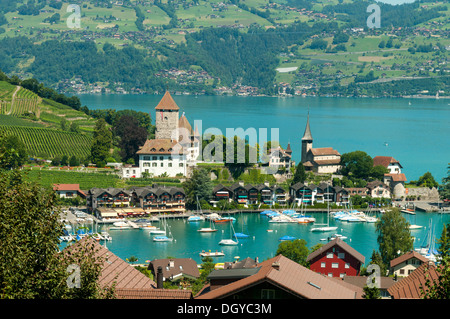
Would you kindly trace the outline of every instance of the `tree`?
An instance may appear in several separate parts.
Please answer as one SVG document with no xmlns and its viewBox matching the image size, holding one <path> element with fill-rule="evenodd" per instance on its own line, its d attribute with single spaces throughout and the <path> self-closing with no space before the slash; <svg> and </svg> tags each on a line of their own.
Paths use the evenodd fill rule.
<svg viewBox="0 0 450 319">
<path fill-rule="evenodd" d="M 438 187 L 438 183 L 436 182 L 434 178 L 430 172 L 426 172 L 425 174 L 420 177 L 417 183 L 418 186 L 427 187 L 431 188 L 434 187 Z"/>
<path fill-rule="evenodd" d="M 105 162 L 107 157 L 109 157 L 110 151 L 112 144 L 112 134 L 110 130 L 107 126 L 105 119 L 99 119 L 96 123 L 93 136 L 93 143 L 91 149 L 91 159 L 93 163 L 100 163 Z"/>
<path fill-rule="evenodd" d="M 111 296 L 112 290 L 103 291 L 98 284 L 102 263 L 100 258 L 96 256 L 92 245 L 77 243 L 59 253 L 59 238 L 63 233 L 63 225 L 60 221 L 60 211 L 56 205 L 57 196 L 53 190 L 44 188 L 37 183 L 26 181 L 24 175 L 19 171 L 14 170 L 0 172 L 0 237 L 2 248 L 0 252 L 0 298 L 31 299 L 99 298 Z M 80 288 L 71 288 L 67 283 L 69 273 L 67 272 L 69 265 L 75 265 L 80 267 L 80 274 L 81 284 Z"/>
<path fill-rule="evenodd" d="M 442 180 L 442 186 L 439 191 L 440 192 L 440 196 L 443 200 L 448 199 L 450 199 L 450 162 L 448 165 L 447 177 L 444 177 Z"/>
<path fill-rule="evenodd" d="M 373 166 L 373 160 L 366 152 L 362 151 L 353 151 L 355 152 L 346 153 L 341 156 L 341 164 L 342 166 L 341 173 L 346 176 L 365 179 L 370 176 Z"/>
<path fill-rule="evenodd" d="M 376 231 L 378 234 L 377 241 L 379 245 L 379 251 L 383 262 L 388 269 L 391 260 L 413 249 L 413 239 L 411 236 L 409 228 L 409 224 L 401 214 L 400 210 L 397 208 L 393 208 L 387 211 L 376 223 Z"/>
<path fill-rule="evenodd" d="M 114 134 L 120 138 L 119 145 L 120 149 L 121 149 L 119 153 L 121 157 L 123 162 L 125 162 L 132 157 L 136 161 L 138 160 L 136 153 L 139 149 L 139 147 L 143 146 L 147 138 L 148 134 L 147 130 L 143 127 L 139 126 L 139 121 L 135 117 L 128 115 L 122 115 L 116 123 L 114 129 Z"/>
<path fill-rule="evenodd" d="M 302 163 L 299 163 L 296 168 L 293 178 L 292 184 L 291 185 L 295 184 L 299 182 L 304 183 L 307 177 L 304 166 Z"/>
<path fill-rule="evenodd" d="M 284 241 L 280 243 L 276 252 L 276 255 L 282 254 L 283 256 L 292 260 L 298 263 L 303 266 L 308 267 L 308 263 L 306 259 L 310 252 L 306 245 L 306 241 L 303 239 L 296 239 L 289 241 Z"/>
<path fill-rule="evenodd" d="M 74 155 L 72 156 L 71 156 L 69 160 L 69 165 L 72 167 L 81 165 L 80 164 L 80 163 L 76 156 Z"/>
<path fill-rule="evenodd" d="M 13 169 L 17 168 L 21 166 L 26 162 L 27 158 L 27 154 L 26 149 L 24 144 L 17 136 L 13 135 L 6 136 L 0 133 L 0 169 Z"/>
<path fill-rule="evenodd" d="M 204 200 L 208 202 L 211 197 L 212 189 L 212 183 L 207 170 L 203 168 L 194 170 L 190 178 L 183 183 L 183 187 L 186 195 L 186 204 L 192 207 L 196 207 L 197 201 Z"/>
<path fill-rule="evenodd" d="M 374 166 L 371 171 L 370 176 L 376 180 L 383 180 L 384 174 L 390 173 L 389 172 L 389 170 L 385 167 L 382 165 L 376 165 L 378 166 Z"/>
<path fill-rule="evenodd" d="M 431 266 L 429 265 L 426 266 L 425 271 L 426 277 L 425 284 L 420 286 L 421 296 L 425 299 L 441 299 L 445 300 L 450 298 L 450 257 L 447 255 L 441 258 L 439 263 L 436 267 L 437 278 L 433 280 L 430 275 Z"/>
<path fill-rule="evenodd" d="M 450 224 L 446 225 L 444 223 L 441 235 L 441 237 L 436 241 L 439 245 L 439 249 L 438 250 L 441 257 L 446 256 L 450 257 Z"/>
</svg>

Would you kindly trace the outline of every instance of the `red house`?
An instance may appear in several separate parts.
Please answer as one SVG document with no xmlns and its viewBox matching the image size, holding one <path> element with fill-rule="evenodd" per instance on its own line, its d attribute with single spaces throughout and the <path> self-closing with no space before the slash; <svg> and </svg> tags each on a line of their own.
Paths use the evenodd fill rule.
<svg viewBox="0 0 450 319">
<path fill-rule="evenodd" d="M 355 276 L 359 275 L 361 265 L 365 264 L 365 257 L 350 246 L 338 237 L 331 241 L 309 255 L 306 260 L 310 262 L 310 269 L 318 273 L 331 277 Z"/>
</svg>

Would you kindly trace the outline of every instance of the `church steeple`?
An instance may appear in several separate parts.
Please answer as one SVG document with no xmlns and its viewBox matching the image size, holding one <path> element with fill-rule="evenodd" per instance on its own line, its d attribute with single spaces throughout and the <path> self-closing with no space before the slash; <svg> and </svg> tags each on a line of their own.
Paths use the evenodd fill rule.
<svg viewBox="0 0 450 319">
<path fill-rule="evenodd" d="M 304 134 L 302 138 L 302 141 L 310 140 L 312 142 L 313 139 L 312 136 L 310 128 L 309 119 L 309 112 L 308 110 L 307 121 L 307 122 Z"/>
<path fill-rule="evenodd" d="M 309 152 L 312 148 L 313 140 L 310 128 L 309 117 L 309 112 L 308 110 L 307 122 L 304 134 L 302 138 L 302 147 L 301 158 L 301 162 L 304 163 L 308 161 L 308 154 Z"/>
</svg>

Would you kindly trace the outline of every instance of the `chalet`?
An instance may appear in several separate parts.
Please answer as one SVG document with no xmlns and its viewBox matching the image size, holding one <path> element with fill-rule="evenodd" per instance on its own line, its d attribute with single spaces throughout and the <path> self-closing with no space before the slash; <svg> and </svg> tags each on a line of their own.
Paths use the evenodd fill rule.
<svg viewBox="0 0 450 319">
<path fill-rule="evenodd" d="M 152 213 L 185 213 L 185 194 L 183 188 L 173 187 L 169 188 L 159 187 L 138 187 L 129 190 L 110 188 L 106 189 L 94 188 L 88 191 L 87 200 L 87 208 L 90 213 L 94 213 L 98 217 L 102 219 L 109 218 L 118 218 L 126 216 L 139 216 Z"/>
<path fill-rule="evenodd" d="M 388 169 L 390 174 L 400 174 L 403 167 L 401 166 L 400 162 L 392 157 L 386 156 L 375 156 L 373 159 L 373 165 L 374 167 L 380 165 Z"/>
<path fill-rule="evenodd" d="M 196 295 L 195 299 L 362 299 L 362 289 L 344 282 L 340 280 L 336 280 L 319 274 L 279 254 L 278 256 L 264 261 L 252 267 L 246 268 L 233 268 L 213 271 L 209 276 L 210 282 Z"/>
<path fill-rule="evenodd" d="M 243 183 L 235 183 L 229 187 L 233 195 L 232 199 L 236 202 L 240 204 L 247 204 L 248 202 L 248 190 L 245 188 Z"/>
<path fill-rule="evenodd" d="M 195 280 L 199 278 L 200 276 L 199 270 L 195 261 L 191 258 L 177 258 L 173 259 L 157 259 L 153 260 L 149 263 L 148 270 L 150 270 L 155 279 L 158 273 L 158 268 L 161 267 L 163 279 L 163 281 L 179 282 L 185 278 Z"/>
<path fill-rule="evenodd" d="M 365 187 L 354 187 L 350 188 L 344 188 L 349 192 L 349 196 L 353 196 L 357 195 L 362 197 L 363 198 L 367 197 L 369 194 L 369 189 Z"/>
<path fill-rule="evenodd" d="M 258 187 L 250 184 L 249 184 L 244 187 L 247 189 L 248 195 L 248 204 L 257 204 L 259 201 L 259 191 Z"/>
<path fill-rule="evenodd" d="M 230 188 L 222 185 L 223 184 L 219 184 L 213 188 L 213 198 L 211 201 L 211 202 L 214 206 L 218 201 L 223 200 L 229 201 L 232 198 L 233 194 L 233 193 Z"/>
<path fill-rule="evenodd" d="M 75 198 L 77 197 L 86 198 L 86 193 L 79 188 L 79 184 L 54 184 L 53 186 L 53 190 L 58 194 L 60 198 Z"/>
<path fill-rule="evenodd" d="M 405 277 L 412 273 L 416 269 L 424 263 L 428 263 L 430 261 L 419 253 L 415 251 L 410 251 L 390 261 L 390 273 L 395 275 L 398 277 Z"/>
<path fill-rule="evenodd" d="M 296 164 L 292 160 L 292 150 L 289 142 L 286 150 L 285 150 L 279 146 L 278 147 L 269 149 L 268 154 L 268 159 L 267 165 L 272 168 L 276 168 L 278 170 L 283 169 L 287 172 L 289 172 L 291 167 L 292 167 Z"/>
<path fill-rule="evenodd" d="M 306 260 L 310 262 L 310 269 L 318 273 L 331 277 L 338 277 L 342 278 L 347 275 L 352 276 L 359 275 L 361 266 L 365 263 L 365 257 L 349 245 L 340 239 L 336 238 L 318 249 L 309 255 Z"/>
<path fill-rule="evenodd" d="M 347 205 L 349 204 L 350 196 L 351 196 L 349 191 L 348 189 L 337 186 L 334 187 L 335 195 L 335 203 L 342 206 L 343 205 Z"/>
</svg>

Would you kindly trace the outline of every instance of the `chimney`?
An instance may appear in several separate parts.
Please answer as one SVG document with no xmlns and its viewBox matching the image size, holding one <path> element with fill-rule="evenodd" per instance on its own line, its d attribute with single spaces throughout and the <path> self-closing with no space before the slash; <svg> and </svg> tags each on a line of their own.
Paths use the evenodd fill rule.
<svg viewBox="0 0 450 319">
<path fill-rule="evenodd" d="M 279 270 L 280 268 L 280 263 L 278 262 L 273 262 L 272 264 L 272 268 L 276 270 Z"/>
<path fill-rule="evenodd" d="M 157 269 L 156 279 L 157 283 L 157 287 L 158 289 L 162 289 L 163 287 L 163 277 L 162 268 L 160 265 Z"/>
<path fill-rule="evenodd" d="M 174 260 L 169 260 L 169 266 L 170 268 L 174 268 Z"/>
</svg>

